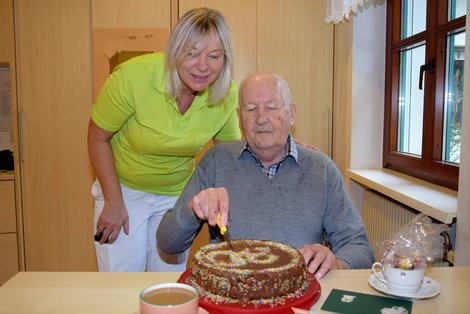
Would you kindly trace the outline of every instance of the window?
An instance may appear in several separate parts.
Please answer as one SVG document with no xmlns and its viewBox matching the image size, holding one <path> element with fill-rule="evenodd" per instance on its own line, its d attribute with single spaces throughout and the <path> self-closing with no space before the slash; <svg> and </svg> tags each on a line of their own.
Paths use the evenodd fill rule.
<svg viewBox="0 0 470 314">
<path fill-rule="evenodd" d="M 453 189 L 458 189 L 458 179 L 460 156 L 460 140 L 462 115 L 465 36 L 466 0 L 387 0 L 387 20 L 384 141 L 383 159 L 384 167 L 411 175 Z"/>
</svg>

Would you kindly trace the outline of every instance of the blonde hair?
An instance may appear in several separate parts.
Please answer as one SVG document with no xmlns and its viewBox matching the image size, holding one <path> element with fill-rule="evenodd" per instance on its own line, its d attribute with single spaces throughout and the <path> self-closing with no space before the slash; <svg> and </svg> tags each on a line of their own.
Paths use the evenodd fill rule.
<svg viewBox="0 0 470 314">
<path fill-rule="evenodd" d="M 182 82 L 177 71 L 177 67 L 186 59 L 188 54 L 198 42 L 198 50 L 196 54 L 205 49 L 210 41 L 211 31 L 217 35 L 220 47 L 224 54 L 224 64 L 221 72 L 216 80 L 209 87 L 210 93 L 209 100 L 209 104 L 216 104 L 222 101 L 227 95 L 229 90 L 232 77 L 234 56 L 232 40 L 228 26 L 222 14 L 217 10 L 206 8 L 196 8 L 189 11 L 182 16 L 176 25 L 169 38 L 165 55 L 166 59 L 167 95 L 177 100 L 180 95 L 182 88 Z"/>
</svg>

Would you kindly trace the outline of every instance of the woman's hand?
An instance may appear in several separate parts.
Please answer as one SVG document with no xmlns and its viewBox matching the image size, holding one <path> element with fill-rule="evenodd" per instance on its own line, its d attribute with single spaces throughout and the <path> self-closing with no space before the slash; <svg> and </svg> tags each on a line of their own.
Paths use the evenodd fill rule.
<svg viewBox="0 0 470 314">
<path fill-rule="evenodd" d="M 125 235 L 129 233 L 129 218 L 127 210 L 123 202 L 121 205 L 115 206 L 111 206 L 105 203 L 103 210 L 99 217 L 97 224 L 96 230 L 96 234 L 103 233 L 101 238 L 99 242 L 100 244 L 107 243 L 111 244 L 118 238 L 121 228 L 124 228 Z"/>
<path fill-rule="evenodd" d="M 320 149 L 314 145 L 303 141 L 298 139 L 294 138 L 295 143 L 298 145 L 302 146 L 315 150 L 320 151 Z"/>
<path fill-rule="evenodd" d="M 128 235 L 129 225 L 129 220 L 128 213 L 123 200 L 122 193 L 115 165 L 115 161 L 110 141 L 115 132 L 111 132 L 100 128 L 90 118 L 88 133 L 88 145 L 89 155 L 102 189 L 105 201 L 105 204 L 97 222 L 96 229 L 96 234 L 103 233 L 99 242 L 100 244 L 107 243 L 113 243 L 119 235 L 121 228 L 124 227 L 124 232 Z"/>
</svg>

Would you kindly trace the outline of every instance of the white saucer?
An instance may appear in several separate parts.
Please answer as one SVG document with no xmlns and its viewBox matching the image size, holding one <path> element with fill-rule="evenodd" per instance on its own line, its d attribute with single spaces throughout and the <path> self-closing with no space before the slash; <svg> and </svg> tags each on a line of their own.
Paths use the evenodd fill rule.
<svg viewBox="0 0 470 314">
<path fill-rule="evenodd" d="M 431 278 L 424 275 L 423 283 L 421 287 L 418 291 L 414 292 L 403 292 L 391 290 L 383 283 L 378 280 L 372 273 L 368 280 L 369 284 L 374 288 L 379 291 L 389 295 L 407 298 L 414 299 L 419 299 L 430 298 L 435 296 L 439 294 L 441 290 L 439 283 Z"/>
</svg>

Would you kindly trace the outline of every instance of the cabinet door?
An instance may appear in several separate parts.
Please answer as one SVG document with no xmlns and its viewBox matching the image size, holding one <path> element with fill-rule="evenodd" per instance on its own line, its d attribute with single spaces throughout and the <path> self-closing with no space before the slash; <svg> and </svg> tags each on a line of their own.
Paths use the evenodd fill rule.
<svg viewBox="0 0 470 314">
<path fill-rule="evenodd" d="M 0 233 L 16 233 L 16 218 L 15 199 L 14 180 L 2 180 L 0 177 Z"/>
<path fill-rule="evenodd" d="M 19 271 L 18 256 L 18 245 L 16 229 L 16 215 L 15 204 L 14 179 L 8 180 L 0 177 L 0 257 L 0 286 L 6 281 Z"/>
<path fill-rule="evenodd" d="M 19 271 L 18 264 L 18 257 L 17 240 L 16 233 L 8 233 L 6 234 L 0 234 L 0 252 L 2 257 L 0 259 L 0 286 L 9 279 L 13 276 Z"/>
<path fill-rule="evenodd" d="M 96 270 L 93 242 L 91 185 L 92 181 L 92 172 L 88 158 L 86 142 L 87 126 L 91 101 L 90 20 L 90 1 L 34 0 L 14 0 L 17 61 L 18 105 L 20 124 L 20 159 L 26 271 L 67 270 Z"/>
<path fill-rule="evenodd" d="M 293 98 L 298 108 L 293 133 L 295 137 L 317 146 L 325 153 L 329 153 L 331 142 L 332 114 L 333 60 L 333 26 L 325 24 L 326 1 L 298 0 L 294 1 L 276 0 L 257 0 L 257 68 L 276 72 L 283 76 L 289 84 Z"/>
</svg>

